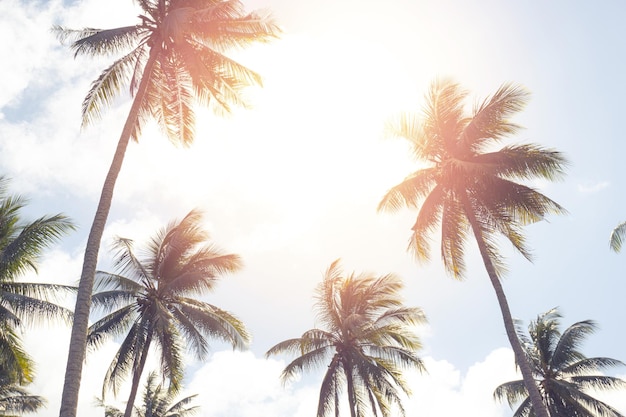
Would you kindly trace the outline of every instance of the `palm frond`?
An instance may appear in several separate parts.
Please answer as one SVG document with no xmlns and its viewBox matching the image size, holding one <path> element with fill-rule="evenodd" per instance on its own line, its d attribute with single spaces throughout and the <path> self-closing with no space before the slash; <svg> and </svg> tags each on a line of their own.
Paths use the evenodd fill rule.
<svg viewBox="0 0 626 417">
<path fill-rule="evenodd" d="M 610 249 L 616 252 L 620 252 L 625 236 L 626 238 L 626 222 L 622 222 L 615 227 L 612 232 L 610 236 L 609 245 L 610 243 Z"/>
<path fill-rule="evenodd" d="M 71 42 L 70 48 L 74 51 L 75 57 L 79 55 L 110 55 L 124 52 L 134 47 L 144 30 L 137 26 L 129 26 L 110 29 L 100 29 L 88 28 L 77 30 L 70 29 L 55 25 L 52 30 L 54 32 L 61 43 Z"/>
<path fill-rule="evenodd" d="M 83 101 L 82 106 L 82 126 L 85 127 L 100 119 L 104 110 L 109 108 L 116 96 L 118 96 L 121 90 L 129 84 L 132 75 L 135 71 L 140 59 L 144 54 L 143 47 L 140 46 L 129 53 L 118 59 L 111 65 L 101 72 L 100 76 L 92 82 L 90 89 Z"/>
</svg>

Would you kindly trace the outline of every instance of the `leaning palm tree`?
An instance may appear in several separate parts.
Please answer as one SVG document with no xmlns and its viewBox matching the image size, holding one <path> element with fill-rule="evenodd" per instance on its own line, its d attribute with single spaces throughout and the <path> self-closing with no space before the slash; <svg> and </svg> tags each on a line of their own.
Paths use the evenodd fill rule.
<svg viewBox="0 0 626 417">
<path fill-rule="evenodd" d="M 142 406 L 134 408 L 137 417 L 183 417 L 193 415 L 198 411 L 199 407 L 190 405 L 197 395 L 192 395 L 176 401 L 177 390 L 166 389 L 162 383 L 157 384 L 157 373 L 151 372 L 148 377 L 143 396 Z M 123 417 L 124 413 L 120 410 L 114 407 L 105 405 L 102 400 L 97 400 L 99 406 L 105 407 L 105 417 Z"/>
<path fill-rule="evenodd" d="M 427 166 L 413 173 L 387 193 L 379 204 L 378 210 L 397 210 L 403 207 L 416 208 L 418 212 L 408 248 L 418 260 L 428 260 L 430 247 L 430 235 L 441 223 L 441 254 L 446 271 L 459 280 L 465 272 L 465 246 L 470 236 L 474 237 L 499 303 L 507 335 L 529 390 L 532 403 L 540 417 L 548 417 L 539 392 L 532 378 L 531 370 L 515 332 L 515 327 L 500 279 L 505 269 L 498 250 L 496 239 L 499 235 L 506 237 L 519 252 L 531 259 L 520 226 L 541 220 L 548 214 L 566 212 L 562 207 L 536 190 L 516 181 L 536 178 L 553 180 L 561 176 L 566 160 L 559 152 L 528 144 L 496 147 L 502 140 L 518 130 L 518 126 L 509 121 L 509 116 L 521 110 L 527 102 L 528 94 L 524 89 L 510 84 L 503 85 L 494 95 L 475 107 L 470 115 L 466 115 L 465 100 L 468 94 L 457 84 L 448 81 L 432 83 L 422 122 L 413 114 L 404 114 L 389 124 L 390 134 L 408 139 L 416 159 L 428 162 Z"/>
<path fill-rule="evenodd" d="M 552 417 L 562 416 L 573 417 L 624 417 L 617 410 L 590 395 L 589 391 L 596 391 L 614 389 L 626 389 L 626 381 L 618 378 L 600 374 L 600 371 L 617 366 L 624 366 L 624 363 L 614 359 L 603 357 L 588 358 L 580 351 L 580 347 L 585 338 L 597 329 L 595 322 L 587 320 L 573 324 L 562 333 L 559 329 L 561 316 L 556 308 L 538 316 L 536 321 L 529 323 L 528 336 L 519 328 L 518 333 L 528 359 L 531 364 L 533 375 L 537 379 L 543 399 Z M 500 401 L 506 399 L 511 407 L 521 402 L 513 417 L 535 417 L 528 396 L 528 392 L 522 380 L 505 383 L 496 388 L 493 396 Z"/>
<path fill-rule="evenodd" d="M 150 118 L 156 119 L 173 143 L 188 145 L 194 140 L 194 102 L 210 105 L 216 111 L 229 112 L 232 105 L 246 105 L 241 89 L 251 85 L 261 85 L 261 80 L 258 74 L 224 55 L 225 50 L 252 45 L 256 42 L 266 42 L 277 37 L 281 31 L 269 16 L 256 13 L 246 13 L 240 0 L 135 0 L 143 11 L 135 25 L 110 29 L 92 29 L 72 30 L 60 27 L 54 27 L 61 41 L 70 41 L 76 55 L 99 55 L 122 54 L 93 83 L 83 103 L 83 126 L 93 122 L 112 101 L 124 86 L 128 86 L 134 98 L 103 187 L 100 199 L 86 245 L 72 330 L 60 414 L 64 417 L 76 416 L 82 368 L 85 356 L 86 338 L 93 283 L 101 240 L 111 204 L 115 185 L 130 138 L 138 140 L 142 126 Z"/>
<path fill-rule="evenodd" d="M 0 175 L 0 378 L 8 378 L 12 383 L 23 384 L 31 382 L 33 377 L 33 361 L 24 348 L 19 333 L 24 327 L 41 320 L 60 318 L 68 322 L 71 320 L 71 311 L 58 305 L 60 298 L 69 294 L 74 288 L 69 286 L 41 283 L 23 282 L 18 279 L 31 270 L 37 273 L 37 264 L 44 250 L 56 242 L 65 234 L 74 229 L 73 223 L 65 216 L 61 214 L 41 217 L 33 221 L 23 219 L 22 214 L 28 200 L 19 195 L 13 195 L 8 192 L 8 178 Z"/>
<path fill-rule="evenodd" d="M 610 248 L 614 251 L 618 253 L 621 249 L 623 241 L 626 236 L 626 222 L 622 222 L 615 227 L 612 232 L 610 236 L 610 242 L 609 240 Z"/>
<path fill-rule="evenodd" d="M 177 388 L 182 380 L 182 366 L 183 349 L 186 344 L 198 359 L 204 359 L 208 353 L 208 337 L 214 337 L 231 344 L 235 348 L 244 348 L 250 340 L 242 322 L 228 312 L 195 297 L 213 290 L 220 275 L 238 270 L 241 266 L 239 255 L 225 254 L 210 242 L 208 234 L 200 228 L 201 214 L 197 211 L 191 211 L 182 221 L 171 223 L 152 239 L 140 256 L 135 253 L 132 240 L 117 238 L 115 263 L 118 273 L 97 271 L 93 301 L 95 309 L 105 311 L 105 315 L 90 326 L 87 341 L 89 346 L 97 347 L 111 336 L 124 335 L 123 340 L 105 376 L 103 387 L 103 398 L 110 387 L 115 395 L 125 376 L 130 373 L 133 378 L 125 415 L 130 416 L 142 374 L 151 345 L 158 349 L 162 375 L 168 379 L 172 387 Z"/>
<path fill-rule="evenodd" d="M 270 356 L 285 352 L 300 355 L 285 367 L 281 377 L 285 383 L 302 371 L 327 364 L 327 370 L 321 386 L 317 416 L 339 415 L 340 397 L 345 386 L 347 388 L 349 408 L 352 417 L 363 417 L 369 411 L 376 415 L 380 412 L 385 417 L 393 415 L 391 406 L 395 404 L 404 416 L 404 411 L 398 387 L 407 395 L 411 391 L 402 376 L 402 368 L 411 367 L 424 371 L 423 363 L 416 353 L 422 346 L 412 326 L 426 322 L 422 309 L 403 306 L 399 293 L 402 287 L 402 280 L 391 274 L 378 277 L 366 274 L 343 276 L 338 260 L 331 264 L 317 290 L 316 310 L 325 329 L 314 328 L 305 332 L 301 337 L 284 341 L 271 348 L 265 355 Z"/>
<path fill-rule="evenodd" d="M 14 381 L 6 375 L 0 373 L 0 417 L 19 416 L 28 413 L 32 413 L 36 412 L 45 406 L 46 401 L 43 397 L 31 394 L 22 386 Z"/>
</svg>

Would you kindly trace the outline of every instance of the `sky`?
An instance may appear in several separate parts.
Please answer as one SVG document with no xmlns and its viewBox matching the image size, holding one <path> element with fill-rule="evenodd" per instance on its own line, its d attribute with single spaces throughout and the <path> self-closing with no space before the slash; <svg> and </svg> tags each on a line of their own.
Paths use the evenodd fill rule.
<svg viewBox="0 0 626 417">
<path fill-rule="evenodd" d="M 130 144 L 116 189 L 101 251 L 99 269 L 110 267 L 110 243 L 116 235 L 143 242 L 163 226 L 197 208 L 202 210 L 213 241 L 229 252 L 241 255 L 246 268 L 223 279 L 207 300 L 239 316 L 254 336 L 249 350 L 238 353 L 216 342 L 206 363 L 189 362 L 183 395 L 196 394 L 201 417 L 314 417 L 321 375 L 313 372 L 283 387 L 278 376 L 291 357 L 263 358 L 269 347 L 315 326 L 312 295 L 325 270 L 338 257 L 345 272 L 395 273 L 404 279 L 404 304 L 423 308 L 429 323 L 419 328 L 427 374 L 406 374 L 414 393 L 404 404 L 410 416 L 511 417 L 513 410 L 492 400 L 493 389 L 501 383 L 518 378 L 494 294 L 476 248 L 468 246 L 466 280 L 459 282 L 446 275 L 436 255 L 428 264 L 417 264 L 405 250 L 416 212 L 376 213 L 376 206 L 386 191 L 418 167 L 402 140 L 385 138 L 382 131 L 388 119 L 401 111 L 420 111 L 432 80 L 451 77 L 470 92 L 470 104 L 488 96 L 504 83 L 513 82 L 531 91 L 530 104 L 513 119 L 524 127 L 510 142 L 535 143 L 564 152 L 570 162 L 562 182 L 532 184 L 569 210 L 567 215 L 548 219 L 524 229 L 534 256 L 532 264 L 506 246 L 501 247 L 510 271 L 503 281 L 514 318 L 527 322 L 558 305 L 565 325 L 593 318 L 600 327 L 583 346 L 587 356 L 605 356 L 626 361 L 624 253 L 612 253 L 607 245 L 611 230 L 626 217 L 624 192 L 622 122 L 626 109 L 626 27 L 622 24 L 626 10 L 621 2 L 510 2 L 491 0 L 392 0 L 385 2 L 366 0 L 244 0 L 248 10 L 269 9 L 285 32 L 279 41 L 230 54 L 263 75 L 264 87 L 248 91 L 254 108 L 237 110 L 224 119 L 199 108 L 195 143 L 189 148 L 174 147 L 154 126 L 147 126 L 139 142 Z M 62 211 L 73 219 L 79 228 L 45 253 L 37 271 L 23 280 L 75 284 L 80 274 L 84 247 L 102 184 L 131 101 L 123 94 L 95 125 L 80 129 L 80 105 L 91 84 L 109 60 L 74 57 L 50 32 L 52 25 L 108 28 L 136 23 L 138 12 L 131 0 L 36 1 L 0 0 L 0 123 L 0 173 L 12 178 L 11 190 L 31 198 L 26 214 L 33 218 Z M 36 381 L 28 389 L 48 399 L 48 407 L 37 416 L 58 416 L 70 329 L 62 323 L 47 323 L 24 330 L 24 341 L 38 365 Z M 103 375 L 117 347 L 114 340 L 96 352 L 89 352 L 82 379 L 78 414 L 100 415 L 92 400 L 100 394 Z M 626 414 L 626 395 L 615 393 L 600 396 Z M 626 377 L 626 369 L 616 369 L 614 375 Z"/>
</svg>

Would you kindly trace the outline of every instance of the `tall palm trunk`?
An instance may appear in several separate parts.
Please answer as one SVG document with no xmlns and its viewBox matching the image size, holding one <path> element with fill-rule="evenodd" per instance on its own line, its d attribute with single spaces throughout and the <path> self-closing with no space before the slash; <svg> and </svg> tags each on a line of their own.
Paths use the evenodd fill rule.
<svg viewBox="0 0 626 417">
<path fill-rule="evenodd" d="M 481 256 L 487 271 L 490 280 L 495 291 L 502 315 L 507 336 L 514 353 L 516 360 L 522 374 L 525 387 L 527 388 L 533 409 L 537 417 L 550 417 L 548 410 L 543 400 L 537 385 L 534 379 L 530 365 L 517 335 L 507 299 L 500 280 L 487 250 L 482 233 L 476 218 L 471 210 L 471 205 L 465 195 L 464 203 L 467 208 L 466 212 L 474 235 L 478 244 Z"/>
<path fill-rule="evenodd" d="M 127 147 L 133 130 L 138 120 L 139 110 L 150 81 L 150 75 L 156 61 L 156 48 L 152 48 L 151 52 L 143 72 L 141 81 L 123 129 L 110 167 L 103 186 L 99 202 L 88 238 L 85 250 L 83 265 L 76 301 L 62 397 L 60 411 L 60 417 L 76 417 L 82 370 L 86 352 L 86 343 L 91 301 L 91 297 L 101 240 L 109 213 L 116 181 L 121 169 Z"/>
<path fill-rule="evenodd" d="M 138 363 L 134 366 L 132 384 L 124 415 L 124 417 L 131 417 L 134 404 L 138 390 L 139 386 L 140 379 L 145 365 L 152 337 L 152 333 L 148 332 L 147 338 L 144 342 L 143 348 Z"/>
</svg>

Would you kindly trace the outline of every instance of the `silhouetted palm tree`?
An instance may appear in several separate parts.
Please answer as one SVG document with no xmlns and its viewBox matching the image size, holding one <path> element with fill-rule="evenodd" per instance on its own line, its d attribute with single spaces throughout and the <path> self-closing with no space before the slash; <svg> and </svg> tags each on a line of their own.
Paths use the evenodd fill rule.
<svg viewBox="0 0 626 417">
<path fill-rule="evenodd" d="M 33 376 L 33 360 L 24 349 L 19 333 L 23 327 L 44 319 L 60 318 L 69 322 L 71 318 L 71 311 L 56 304 L 60 297 L 69 294 L 74 288 L 69 286 L 18 281 L 20 277 L 28 271 L 37 271 L 36 266 L 44 250 L 59 240 L 61 236 L 74 229 L 72 222 L 62 214 L 41 217 L 33 221 L 27 221 L 21 216 L 28 201 L 23 196 L 8 194 L 8 179 L 0 175 L 0 377 L 6 385 L 31 383 Z"/>
<path fill-rule="evenodd" d="M 183 417 L 195 414 L 199 408 L 198 406 L 191 406 L 190 404 L 197 395 L 188 396 L 180 400 L 176 401 L 177 390 L 166 389 L 163 384 L 157 384 L 157 377 L 155 373 L 151 372 L 148 377 L 146 384 L 141 407 L 134 407 L 136 417 Z M 105 417 L 123 417 L 124 413 L 120 410 L 114 407 L 105 405 L 101 400 L 98 400 L 99 405 L 105 407 Z"/>
<path fill-rule="evenodd" d="M 424 370 L 423 363 L 416 353 L 422 346 L 412 327 L 426 321 L 421 309 L 403 306 L 399 293 L 402 287 L 401 279 L 393 275 L 375 276 L 364 274 L 343 276 L 337 260 L 331 264 L 318 288 L 316 307 L 319 319 L 324 328 L 311 329 L 298 338 L 286 340 L 272 347 L 265 355 L 269 356 L 285 352 L 301 355 L 286 366 L 281 379 L 286 382 L 302 371 L 327 364 L 327 370 L 321 386 L 317 416 L 339 415 L 339 399 L 345 386 L 348 393 L 348 402 L 352 417 L 364 417 L 368 411 L 385 416 L 393 415 L 391 406 L 395 404 L 404 416 L 404 411 L 398 387 L 408 395 L 411 391 L 402 376 L 402 368 L 411 367 Z"/>
<path fill-rule="evenodd" d="M 116 245 L 115 265 L 119 273 L 97 272 L 93 298 L 94 308 L 109 313 L 90 326 L 87 342 L 89 346 L 97 347 L 110 336 L 123 335 L 124 339 L 106 374 L 102 398 L 109 387 L 116 393 L 126 374 L 132 374 L 132 384 L 125 415 L 130 416 L 150 347 L 154 345 L 158 348 L 162 374 L 175 389 L 180 384 L 183 374 L 183 347 L 188 346 L 198 359 L 204 359 L 208 352 L 208 337 L 214 337 L 231 344 L 235 348 L 244 348 L 250 340 L 242 322 L 231 314 L 213 305 L 195 298 L 212 290 L 220 275 L 238 270 L 241 266 L 239 255 L 225 254 L 210 241 L 207 233 L 200 228 L 201 214 L 193 210 L 180 223 L 172 223 L 153 238 L 139 257 L 134 253 L 132 240 L 118 238 Z"/>
<path fill-rule="evenodd" d="M 622 222 L 615 227 L 612 232 L 610 238 L 610 248 L 614 251 L 618 253 L 621 249 L 623 241 L 626 236 L 626 222 Z"/>
<path fill-rule="evenodd" d="M 448 81 L 434 83 L 431 88 L 421 124 L 415 114 L 404 114 L 388 126 L 391 134 L 408 139 L 416 159 L 427 162 L 428 166 L 413 173 L 387 193 L 379 205 L 379 210 L 395 210 L 406 207 L 419 209 L 408 248 L 418 260 L 428 260 L 431 234 L 441 223 L 441 253 L 446 270 L 456 278 L 463 278 L 465 270 L 465 245 L 471 236 L 475 239 L 499 303 L 508 337 L 531 395 L 532 402 L 540 417 L 548 417 L 539 392 L 532 378 L 531 370 L 517 337 L 507 300 L 500 281 L 504 268 L 496 243 L 497 235 L 505 236 L 519 252 L 531 259 L 520 226 L 541 220 L 548 214 L 566 212 L 562 207 L 536 190 L 516 181 L 537 178 L 552 180 L 561 176 L 567 160 L 558 152 L 527 144 L 496 147 L 504 138 L 516 132 L 519 128 L 507 118 L 522 109 L 527 101 L 528 93 L 519 87 L 505 83 L 492 97 L 476 106 L 470 116 L 465 113 L 466 92 L 457 84 Z"/>
<path fill-rule="evenodd" d="M 561 316 L 555 308 L 537 317 L 536 321 L 529 323 L 528 336 L 519 328 L 518 333 L 538 384 L 544 401 L 552 417 L 562 416 L 573 417 L 624 417 L 619 412 L 605 403 L 591 396 L 589 391 L 599 391 L 613 389 L 626 389 L 626 382 L 618 378 L 600 374 L 602 370 L 616 366 L 624 366 L 622 362 L 614 359 L 603 357 L 588 358 L 580 351 L 580 347 L 585 338 L 596 330 L 596 325 L 592 320 L 581 321 L 570 326 L 562 334 L 559 329 Z M 505 383 L 496 388 L 493 396 L 500 401 L 506 399 L 511 407 L 521 402 L 513 417 L 535 417 L 528 396 L 528 392 L 522 380 Z"/>
<path fill-rule="evenodd" d="M 75 417 L 85 350 L 91 296 L 100 243 L 110 208 L 115 184 L 122 165 L 127 146 L 131 138 L 138 140 L 143 123 L 150 118 L 156 119 L 173 143 L 189 145 L 194 139 L 194 102 L 210 105 L 216 110 L 228 112 L 232 105 L 245 105 L 241 90 L 246 86 L 260 84 L 261 80 L 258 74 L 224 55 L 226 50 L 271 40 L 279 34 L 279 29 L 269 16 L 245 12 L 243 2 L 236 0 L 136 0 L 142 11 L 138 24 L 114 29 L 93 29 L 71 30 L 59 27 L 55 28 L 61 41 L 69 40 L 76 55 L 100 55 L 123 54 L 94 81 L 83 103 L 83 125 L 90 123 L 108 106 L 124 86 L 129 86 L 133 102 L 121 134 L 113 160 L 106 178 L 87 242 L 77 298 L 60 413 L 62 417 Z"/>
</svg>

